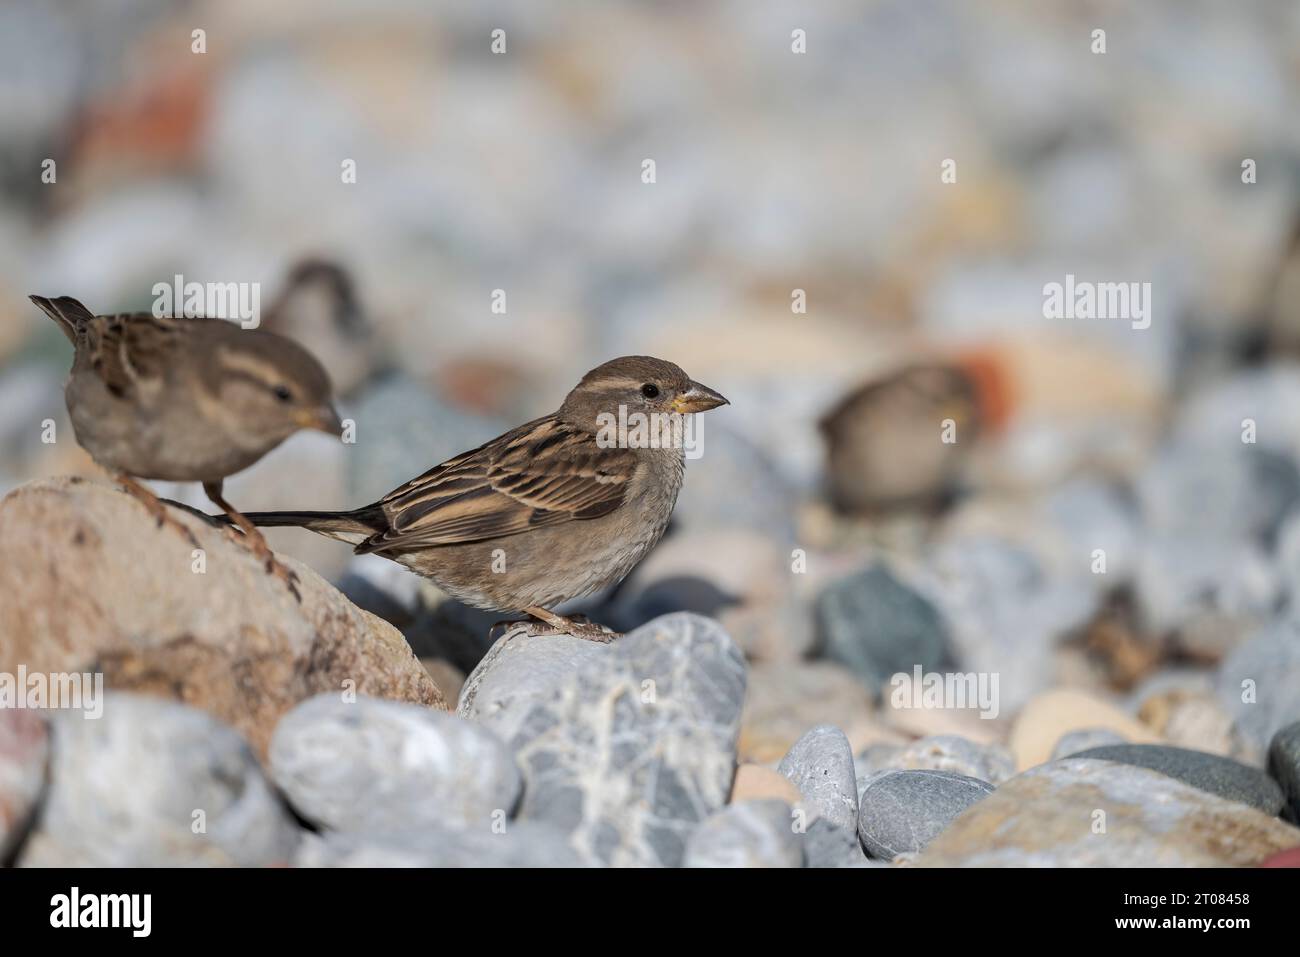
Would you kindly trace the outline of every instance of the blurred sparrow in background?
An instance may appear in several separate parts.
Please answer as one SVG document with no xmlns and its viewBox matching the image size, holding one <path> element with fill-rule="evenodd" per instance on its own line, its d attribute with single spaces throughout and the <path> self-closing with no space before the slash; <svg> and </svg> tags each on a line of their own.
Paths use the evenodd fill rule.
<svg viewBox="0 0 1300 957">
<path fill-rule="evenodd" d="M 906 508 L 930 509 L 944 505 L 957 490 L 964 465 L 977 439 L 1005 419 L 1007 398 L 1004 377 L 994 361 L 982 355 L 954 362 L 911 365 L 870 382 L 848 395 L 821 420 L 820 427 L 827 446 L 827 476 L 832 501 L 842 511 L 870 513 Z"/>
<path fill-rule="evenodd" d="M 96 316 L 74 298 L 29 297 L 53 319 L 76 348 L 72 370 L 65 389 L 66 403 L 78 442 L 157 518 L 159 523 L 175 526 L 197 547 L 197 540 L 183 524 L 170 517 L 161 501 L 135 479 L 201 482 L 208 497 L 245 531 L 251 548 L 297 597 L 294 574 L 275 560 L 261 533 L 222 497 L 223 479 L 251 465 L 300 428 L 311 428 L 339 435 L 342 426 L 331 404 L 330 381 L 317 361 L 295 342 L 265 331 L 244 329 L 219 319 L 157 318 L 147 313 Z"/>
<path fill-rule="evenodd" d="M 705 411 L 727 403 L 726 398 L 692 380 L 672 362 L 632 355 L 612 360 L 589 372 L 567 396 L 558 411 L 514 429 L 480 447 L 450 459 L 371 504 L 352 511 L 250 513 L 246 518 L 261 526 L 297 526 L 356 545 L 355 552 L 379 554 L 429 578 L 453 597 L 472 606 L 507 613 L 526 613 L 544 624 L 530 627 L 532 634 L 567 634 L 605 642 L 617 635 L 595 623 L 574 621 L 551 611 L 554 606 L 598 592 L 622 579 L 664 534 L 683 479 L 685 459 L 682 447 L 641 447 L 639 442 L 614 443 L 601 440 L 606 414 L 618 420 L 620 411 L 673 415 Z"/>
<path fill-rule="evenodd" d="M 347 395 L 376 373 L 382 364 L 374 330 L 361 306 L 351 274 L 341 265 L 325 258 L 304 258 L 291 268 L 281 289 L 263 314 L 260 328 L 298 341 L 311 343 L 313 355 L 329 373 L 336 395 Z"/>
</svg>

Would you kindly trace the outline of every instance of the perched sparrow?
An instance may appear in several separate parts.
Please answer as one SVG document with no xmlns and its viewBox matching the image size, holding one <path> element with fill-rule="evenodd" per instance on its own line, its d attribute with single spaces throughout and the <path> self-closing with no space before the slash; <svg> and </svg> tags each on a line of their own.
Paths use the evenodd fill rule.
<svg viewBox="0 0 1300 957">
<path fill-rule="evenodd" d="M 450 595 L 472 606 L 502 612 L 523 612 L 544 623 L 534 634 L 569 634 L 605 642 L 615 634 L 594 623 L 573 621 L 549 610 L 564 602 L 594 593 L 621 580 L 659 540 L 668 524 L 684 475 L 684 451 L 679 444 L 647 448 L 640 441 L 611 442 L 604 413 L 618 420 L 621 405 L 629 422 L 633 413 L 660 413 L 662 422 L 675 415 L 708 410 L 727 403 L 721 395 L 691 380 L 678 366 L 653 357 L 631 356 L 611 360 L 589 372 L 567 396 L 558 411 L 521 426 L 436 467 L 371 504 L 349 512 L 251 512 L 246 518 L 262 526 L 297 526 L 356 545 L 356 552 L 383 555 L 432 580 Z"/>
<path fill-rule="evenodd" d="M 958 363 L 912 365 L 868 383 L 847 396 L 819 423 L 827 446 L 827 470 L 832 501 L 842 511 L 875 512 L 899 508 L 926 508 L 942 504 L 956 489 L 967 454 L 981 434 L 1001 420 L 1005 403 L 997 367 L 985 358 L 974 358 Z"/>
<path fill-rule="evenodd" d="M 156 318 L 148 313 L 95 316 L 76 299 L 29 297 L 52 318 L 75 346 L 74 362 L 64 395 L 77 441 L 159 520 L 178 528 L 197 546 L 187 527 L 169 516 L 163 503 L 134 478 L 201 482 L 208 497 L 245 531 L 254 550 L 297 596 L 293 573 L 276 561 L 259 531 L 222 498 L 223 479 L 251 465 L 294 432 L 307 427 L 339 435 L 342 426 L 331 404 L 329 379 L 313 357 L 294 342 L 266 331 L 246 330 L 222 319 Z"/>
</svg>

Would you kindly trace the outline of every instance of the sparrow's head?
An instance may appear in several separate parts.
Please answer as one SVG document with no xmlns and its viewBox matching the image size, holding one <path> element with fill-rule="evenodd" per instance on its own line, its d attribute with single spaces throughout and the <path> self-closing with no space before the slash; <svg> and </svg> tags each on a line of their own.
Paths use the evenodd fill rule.
<svg viewBox="0 0 1300 957">
<path fill-rule="evenodd" d="M 350 274 L 340 265 L 327 259 L 309 258 L 299 261 L 289 272 L 284 289 L 268 311 L 264 328 L 281 333 L 280 326 L 290 329 L 296 327 L 309 329 L 319 321 L 330 321 L 346 336 L 354 338 L 364 335 L 366 324 Z"/>
<path fill-rule="evenodd" d="M 281 441 L 300 429 L 316 429 L 336 436 L 342 433 L 342 424 L 331 400 L 332 390 L 327 373 L 312 355 L 294 341 L 262 330 L 244 330 L 232 341 L 222 343 L 215 351 L 210 373 L 219 413 L 230 424 L 229 431 L 245 445 L 270 445 Z"/>
<path fill-rule="evenodd" d="M 593 432 L 598 431 L 602 413 L 618 417 L 621 407 L 627 415 L 636 412 L 643 413 L 680 414 L 706 411 L 728 403 L 719 393 L 693 380 L 678 366 L 668 361 L 646 356 L 625 356 L 608 361 L 588 372 L 566 398 L 559 412 L 560 419 L 567 423 Z"/>
</svg>

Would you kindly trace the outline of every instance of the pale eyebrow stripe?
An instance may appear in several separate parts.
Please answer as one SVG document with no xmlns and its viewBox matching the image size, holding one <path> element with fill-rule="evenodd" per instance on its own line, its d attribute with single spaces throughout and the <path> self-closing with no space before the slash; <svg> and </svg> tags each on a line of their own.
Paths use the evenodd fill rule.
<svg viewBox="0 0 1300 957">
<path fill-rule="evenodd" d="M 603 378 L 590 383 L 590 385 L 598 386 L 603 389 L 612 388 L 638 388 L 646 381 L 643 379 L 621 378 Z"/>
<path fill-rule="evenodd" d="M 237 351 L 228 349 L 223 349 L 218 351 L 218 360 L 224 369 L 249 375 L 261 382 L 268 382 L 274 380 L 277 376 L 277 371 L 275 367 L 246 352 Z"/>
</svg>

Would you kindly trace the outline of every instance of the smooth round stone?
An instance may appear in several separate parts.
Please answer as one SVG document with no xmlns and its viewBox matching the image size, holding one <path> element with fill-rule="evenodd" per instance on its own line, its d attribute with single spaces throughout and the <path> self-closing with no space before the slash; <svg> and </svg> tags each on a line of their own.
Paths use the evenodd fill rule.
<svg viewBox="0 0 1300 957">
<path fill-rule="evenodd" d="M 423 826 L 488 828 L 494 819 L 508 817 L 518 803 L 523 778 L 510 751 L 491 730 L 456 716 L 406 703 L 359 696 L 353 701 L 329 692 L 309 699 L 288 712 L 276 727 L 270 749 L 270 771 L 275 782 L 302 816 L 328 829 L 377 833 Z"/>
<path fill-rule="evenodd" d="M 863 791 L 859 813 L 858 834 L 863 845 L 872 857 L 888 860 L 900 854 L 918 852 L 947 828 L 954 818 L 992 792 L 994 786 L 975 778 L 949 772 L 933 770 L 899 770 L 885 772 L 870 780 Z"/>
<path fill-rule="evenodd" d="M 1281 787 L 1287 802 L 1288 816 L 1293 822 L 1300 823 L 1300 721 L 1281 729 L 1273 738 L 1270 746 L 1268 764 L 1270 773 Z"/>
<path fill-rule="evenodd" d="M 900 579 L 886 566 L 878 563 L 857 574 L 830 584 L 816 599 L 818 633 L 826 657 L 848 666 L 873 695 L 879 694 L 892 675 L 902 672 L 910 674 L 917 664 L 926 672 L 942 670 L 951 660 L 949 636 L 943 616 L 929 600 Z"/>
<path fill-rule="evenodd" d="M 1156 771 L 1212 794 L 1249 805 L 1270 815 L 1276 815 L 1283 806 L 1282 789 L 1264 772 L 1224 757 L 1203 752 L 1162 745 L 1121 744 L 1092 748 L 1069 756 L 1073 758 L 1108 760 Z"/>
</svg>

